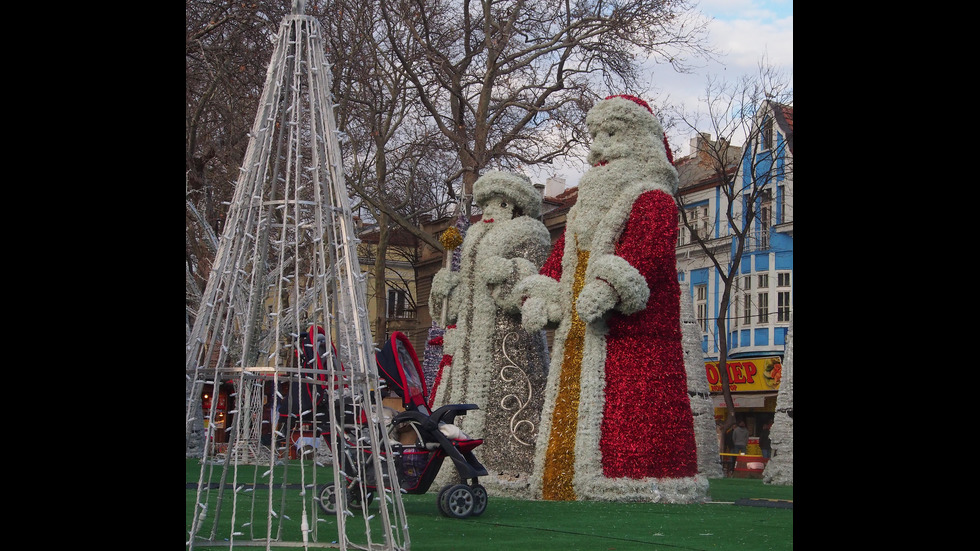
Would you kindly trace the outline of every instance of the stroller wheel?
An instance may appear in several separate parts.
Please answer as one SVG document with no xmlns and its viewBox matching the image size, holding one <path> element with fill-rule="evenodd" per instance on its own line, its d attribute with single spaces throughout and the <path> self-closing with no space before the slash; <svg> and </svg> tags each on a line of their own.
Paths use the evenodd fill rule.
<svg viewBox="0 0 980 551">
<path fill-rule="evenodd" d="M 444 487 L 440 492 L 438 496 L 438 505 L 441 513 L 446 516 L 454 518 L 466 518 L 472 514 L 476 503 L 475 497 L 469 486 L 462 484 L 456 484 Z"/>
<path fill-rule="evenodd" d="M 474 506 L 470 516 L 479 516 L 485 511 L 488 501 L 488 495 L 485 488 L 479 484 L 475 484 L 469 487 L 474 497 Z"/>
<path fill-rule="evenodd" d="M 320 487 L 318 491 L 318 502 L 322 510 L 330 514 L 335 514 L 337 509 L 338 495 L 337 488 L 333 482 Z M 349 488 L 344 488 L 348 503 L 351 508 L 356 510 L 362 508 L 362 499 L 359 486 L 355 485 Z M 364 497 L 363 506 L 367 507 L 373 502 L 374 498 L 373 492 L 368 492 Z"/>
<path fill-rule="evenodd" d="M 347 488 L 347 493 L 351 507 L 354 508 L 362 508 L 361 486 L 355 484 Z M 374 492 L 370 491 L 370 487 L 366 489 L 368 490 L 364 496 L 363 503 L 364 507 L 370 506 L 374 498 Z"/>
<path fill-rule="evenodd" d="M 333 483 L 322 486 L 318 492 L 318 502 L 321 509 L 330 514 L 335 514 L 337 509 L 337 496 L 336 487 Z"/>
</svg>

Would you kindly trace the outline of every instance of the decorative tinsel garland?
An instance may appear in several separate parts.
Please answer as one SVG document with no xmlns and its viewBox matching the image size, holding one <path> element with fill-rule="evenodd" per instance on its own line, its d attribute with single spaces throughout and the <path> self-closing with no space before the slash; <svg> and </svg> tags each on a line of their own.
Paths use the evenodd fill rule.
<svg viewBox="0 0 980 551">
<path fill-rule="evenodd" d="M 431 409 L 436 394 L 437 376 L 443 367 L 451 362 L 451 358 L 443 354 L 443 341 L 446 331 L 434 319 L 429 331 L 426 345 L 423 355 L 422 367 L 427 386 L 430 390 L 429 405 Z M 450 269 L 454 272 L 459 272 L 461 254 L 460 245 L 464 242 L 466 230 L 470 226 L 469 221 L 461 211 L 455 224 L 444 231 L 440 237 L 440 242 L 446 251 L 451 251 Z"/>
<path fill-rule="evenodd" d="M 439 326 L 434 319 L 428 333 L 428 339 L 424 351 L 422 363 L 423 372 L 426 382 L 426 388 L 432 389 L 438 369 L 439 364 L 442 359 L 442 348 L 445 329 Z M 434 392 L 430 392 L 430 397 L 434 396 Z"/>
</svg>

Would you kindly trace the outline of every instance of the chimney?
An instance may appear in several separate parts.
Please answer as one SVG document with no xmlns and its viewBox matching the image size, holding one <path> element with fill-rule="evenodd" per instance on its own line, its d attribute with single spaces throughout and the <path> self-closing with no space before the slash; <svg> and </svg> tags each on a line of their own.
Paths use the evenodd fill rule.
<svg viewBox="0 0 980 551">
<path fill-rule="evenodd" d="M 704 149 L 703 144 L 711 144 L 711 132 L 700 132 L 698 136 L 691 138 L 690 142 L 691 152 L 692 155 L 696 155 Z"/>
<path fill-rule="evenodd" d="M 544 196 L 545 186 L 544 184 L 536 183 L 532 185 L 534 186 L 534 187 L 539 193 L 539 195 Z"/>
<path fill-rule="evenodd" d="M 565 189 L 565 179 L 557 176 L 552 176 L 547 179 L 544 190 L 544 196 L 549 197 L 555 197 L 561 194 Z"/>
</svg>

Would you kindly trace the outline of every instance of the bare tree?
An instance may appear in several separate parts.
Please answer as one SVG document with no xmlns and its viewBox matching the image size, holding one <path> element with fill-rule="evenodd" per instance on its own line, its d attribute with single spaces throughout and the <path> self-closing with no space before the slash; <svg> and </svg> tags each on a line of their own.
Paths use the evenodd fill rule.
<svg viewBox="0 0 980 551">
<path fill-rule="evenodd" d="M 454 197 L 453 184 L 461 178 L 465 212 L 469 215 L 473 185 L 485 167 L 492 165 L 504 169 L 548 163 L 571 154 L 576 146 L 587 141 L 583 117 L 599 95 L 594 90 L 603 86 L 619 94 L 637 90 L 638 72 L 637 54 L 658 58 L 684 71 L 684 55 L 709 55 L 704 43 L 705 22 L 697 18 L 685 0 L 667 3 L 654 0 L 541 2 L 520 0 L 401 0 L 380 3 L 393 51 L 407 73 L 434 125 L 453 146 L 458 160 L 457 170 L 446 178 L 447 192 Z M 422 62 L 411 60 L 408 51 L 397 38 L 407 31 L 424 54 Z"/>
<path fill-rule="evenodd" d="M 703 252 L 722 283 L 717 315 L 714 320 L 719 352 L 719 368 L 724 399 L 728 413 L 725 429 L 735 421 L 735 410 L 727 371 L 729 319 L 739 268 L 747 252 L 765 242 L 769 229 L 764 204 L 773 192 L 777 181 L 792 177 L 791 134 L 788 141 L 772 141 L 772 113 L 780 106 L 792 106 L 792 92 L 784 76 L 762 60 L 757 75 L 745 77 L 732 84 L 709 78 L 703 105 L 707 107 L 707 112 L 677 113 L 677 120 L 698 133 L 703 120 L 710 125 L 710 132 L 718 136 L 716 141 L 700 140 L 699 145 L 710 160 L 707 170 L 699 175 L 702 182 L 708 182 L 719 189 L 724 202 L 718 211 L 723 213 L 720 236 L 715 238 L 703 228 L 715 226 L 714 221 L 693 217 L 688 208 L 684 184 L 678 189 L 677 198 L 682 221 L 691 238 Z M 734 140 L 743 140 L 744 147 L 731 147 Z"/>
<path fill-rule="evenodd" d="M 266 2 L 261 6 L 226 0 L 212 1 L 188 0 L 186 4 L 185 65 L 185 173 L 186 315 L 188 328 L 192 325 L 201 291 L 206 284 L 223 227 L 223 218 L 231 199 L 248 142 L 248 133 L 253 123 L 279 24 L 289 9 L 288 2 Z"/>
<path fill-rule="evenodd" d="M 336 119 L 343 134 L 345 181 L 370 218 L 402 227 L 439 251 L 443 245 L 421 229 L 420 216 L 427 213 L 447 214 L 449 200 L 459 200 L 455 190 L 462 188 L 468 215 L 473 183 L 487 165 L 514 169 L 564 158 L 587 140 L 583 117 L 605 86 L 610 93 L 629 93 L 637 88 L 639 65 L 636 54 L 657 58 L 683 72 L 685 55 L 707 55 L 704 24 L 684 0 L 668 3 L 652 0 L 580 0 L 557 3 L 516 0 L 400 0 L 396 1 L 308 0 L 305 13 L 321 22 L 330 44 L 327 54 L 333 73 Z M 222 229 L 222 217 L 233 194 L 279 23 L 290 8 L 288 1 L 268 0 L 249 2 L 187 0 L 186 5 L 186 159 L 187 319 L 190 326 Z"/>
<path fill-rule="evenodd" d="M 223 227 L 223 218 L 233 194 L 253 123 L 278 27 L 291 5 L 281 0 L 265 0 L 244 4 L 230 1 L 208 2 L 189 0 L 186 7 L 186 283 L 187 327 L 192 324 Z M 419 115 L 411 112 L 412 101 L 405 95 L 411 90 L 383 50 L 384 40 L 378 41 L 377 2 L 359 3 L 351 0 L 309 1 L 306 14 L 319 20 L 327 36 L 338 127 L 342 131 L 345 177 L 352 196 L 360 197 L 372 212 L 370 219 L 390 218 L 433 246 L 441 247 L 437 239 L 421 231 L 413 214 L 433 209 L 432 160 L 439 157 L 422 153 L 427 144 L 429 152 L 437 150 L 417 131 Z M 410 170 L 401 167 L 410 160 L 415 166 Z"/>
<path fill-rule="evenodd" d="M 375 331 L 379 339 L 387 334 L 388 251 L 392 232 L 398 227 L 434 247 L 441 248 L 439 241 L 421 229 L 420 215 L 438 208 L 438 199 L 431 192 L 440 178 L 432 172 L 433 162 L 426 153 L 438 149 L 439 136 L 425 128 L 415 94 L 401 65 L 396 62 L 379 18 L 377 4 L 342 0 L 330 4 L 330 12 L 319 15 L 330 23 L 332 47 L 344 51 L 343 64 L 335 65 L 335 97 L 337 101 L 338 125 L 344 136 L 346 181 L 358 203 L 357 210 L 366 212 L 366 219 L 377 225 L 376 240 L 370 255 L 373 260 L 373 288 L 367 291 L 376 303 Z M 403 35 L 397 38 L 406 53 L 413 50 Z"/>
</svg>

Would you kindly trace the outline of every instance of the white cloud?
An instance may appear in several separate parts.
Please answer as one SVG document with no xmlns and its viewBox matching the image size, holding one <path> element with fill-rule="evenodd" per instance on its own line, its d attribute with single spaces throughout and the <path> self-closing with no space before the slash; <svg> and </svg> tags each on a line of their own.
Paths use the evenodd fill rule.
<svg viewBox="0 0 980 551">
<path fill-rule="evenodd" d="M 793 61 L 793 23 L 792 0 L 704 0 L 699 4 L 703 14 L 714 19 L 709 24 L 708 38 L 713 48 L 720 53 L 717 61 L 701 62 L 702 66 L 690 74 L 679 74 L 664 65 L 651 66 L 653 86 L 650 96 L 655 103 L 683 106 L 685 111 L 690 112 L 701 106 L 709 76 L 732 84 L 744 76 L 756 76 L 764 56 L 765 63 L 782 72 L 792 87 Z M 668 137 L 676 156 L 684 156 L 690 153 L 689 141 L 696 133 L 686 130 L 674 129 L 668 131 Z"/>
<path fill-rule="evenodd" d="M 698 9 L 704 13 L 708 14 L 717 19 L 726 19 L 747 18 L 751 19 L 780 18 L 793 15 L 793 0 L 701 0 L 698 4 Z"/>
<path fill-rule="evenodd" d="M 761 20 L 737 19 L 730 21 L 715 20 L 710 25 L 710 37 L 717 47 L 728 54 L 722 59 L 728 68 L 751 71 L 756 68 L 762 55 L 766 54 L 771 65 L 778 67 L 793 67 L 793 38 L 792 15 L 790 17 L 769 22 Z"/>
</svg>

